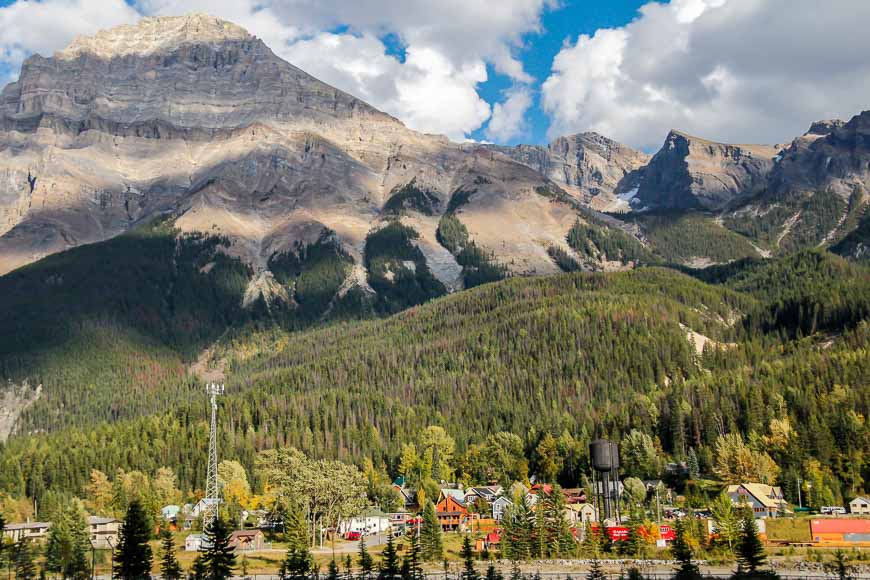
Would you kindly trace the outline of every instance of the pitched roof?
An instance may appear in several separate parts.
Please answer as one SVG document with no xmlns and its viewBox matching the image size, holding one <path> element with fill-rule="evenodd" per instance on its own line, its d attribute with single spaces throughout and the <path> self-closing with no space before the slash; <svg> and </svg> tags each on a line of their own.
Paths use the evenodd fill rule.
<svg viewBox="0 0 870 580">
<path fill-rule="evenodd" d="M 784 501 L 781 488 L 777 486 L 771 486 L 759 483 L 745 483 L 741 484 L 729 485 L 727 491 L 730 494 L 739 493 L 739 489 L 743 488 L 761 504 L 765 507 L 770 508 L 782 508 Z"/>
<path fill-rule="evenodd" d="M 7 524 L 3 529 L 7 531 L 23 530 L 30 529 L 37 529 L 48 528 L 51 526 L 51 522 L 28 522 L 26 523 L 19 523 Z"/>
<path fill-rule="evenodd" d="M 849 502 L 850 504 L 854 502 L 859 501 L 866 503 L 870 503 L 870 499 L 866 496 L 857 496 L 854 498 Z"/>
<path fill-rule="evenodd" d="M 91 525 L 98 525 L 112 523 L 120 523 L 121 520 L 111 517 L 89 516 L 88 519 L 88 523 Z"/>
</svg>

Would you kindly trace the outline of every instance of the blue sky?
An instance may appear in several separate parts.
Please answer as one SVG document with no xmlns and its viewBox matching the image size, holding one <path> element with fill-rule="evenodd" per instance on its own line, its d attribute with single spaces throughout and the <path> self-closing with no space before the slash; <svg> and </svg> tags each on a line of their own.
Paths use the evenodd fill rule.
<svg viewBox="0 0 870 580">
<path fill-rule="evenodd" d="M 67 45 L 75 37 L 152 16 L 207 12 L 245 27 L 282 57 L 325 82 L 357 96 L 420 131 L 443 134 L 456 141 L 469 139 L 502 143 L 546 143 L 556 136 L 592 130 L 647 152 L 658 148 L 671 128 L 714 140 L 735 143 L 787 143 L 818 119 L 849 118 L 870 106 L 870 36 L 866 33 L 870 4 L 867 0 L 840 0 L 828 4 L 812 0 L 417 0 L 83 0 L 0 0 L 0 75 L 12 81 L 25 57 L 34 51 L 47 56 Z"/>
<path fill-rule="evenodd" d="M 542 18 L 542 32 L 528 34 L 525 39 L 528 47 L 518 53 L 526 70 L 536 81 L 536 86 L 550 75 L 553 60 L 565 42 L 575 42 L 580 34 L 593 35 L 598 29 L 624 26 L 637 15 L 637 9 L 647 2 L 636 0 L 612 0 L 604 2 L 595 2 L 580 0 L 570 0 L 563 3 L 562 7 L 544 12 Z M 539 94 L 535 93 L 533 107 L 527 112 L 528 132 L 506 142 L 510 144 L 521 143 L 542 144 L 548 141 L 547 133 L 549 125 L 549 119 L 540 106 Z M 493 66 L 488 65 L 488 81 L 479 85 L 479 94 L 490 103 L 500 101 L 503 91 L 510 89 L 511 81 L 506 76 L 497 74 Z M 476 140 L 486 140 L 485 131 L 482 127 L 469 135 Z"/>
</svg>

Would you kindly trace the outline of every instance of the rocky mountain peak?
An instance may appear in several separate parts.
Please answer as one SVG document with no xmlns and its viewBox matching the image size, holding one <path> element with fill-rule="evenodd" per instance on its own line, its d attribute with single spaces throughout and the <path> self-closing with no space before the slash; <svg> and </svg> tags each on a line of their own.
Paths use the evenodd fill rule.
<svg viewBox="0 0 870 580">
<path fill-rule="evenodd" d="M 145 56 L 160 53 L 170 52 L 188 44 L 212 44 L 229 41 L 240 41 L 254 39 L 245 29 L 233 23 L 202 13 L 193 13 L 184 16 L 144 18 L 132 25 L 123 25 L 102 31 L 90 36 L 79 36 L 66 48 L 56 53 L 55 57 L 62 60 L 71 60 L 87 54 L 104 59 L 120 58 L 130 56 Z"/>
<path fill-rule="evenodd" d="M 824 136 L 829 134 L 845 125 L 844 121 L 837 119 L 833 120 L 823 120 L 817 121 L 812 124 L 807 132 L 807 135 L 813 135 Z"/>
</svg>

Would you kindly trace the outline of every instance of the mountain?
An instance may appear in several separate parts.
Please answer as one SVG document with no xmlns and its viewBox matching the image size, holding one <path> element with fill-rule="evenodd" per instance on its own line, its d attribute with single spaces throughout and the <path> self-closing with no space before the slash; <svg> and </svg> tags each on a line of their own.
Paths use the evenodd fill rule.
<svg viewBox="0 0 870 580">
<path fill-rule="evenodd" d="M 717 143 L 672 130 L 667 137 L 663 146 L 652 158 L 644 170 L 637 194 L 636 206 L 660 209 L 698 209 L 713 210 L 720 209 L 742 196 L 752 195 L 764 186 L 768 174 L 773 166 L 777 151 L 776 147 L 761 145 L 733 145 Z"/>
<path fill-rule="evenodd" d="M 521 145 L 514 147 L 491 147 L 532 168 L 561 185 L 565 190 L 593 208 L 603 211 L 619 211 L 628 209 L 628 203 L 636 192 L 642 176 L 642 169 L 649 160 L 649 156 L 598 134 L 590 132 L 561 137 L 554 140 L 545 147 L 528 145 Z"/>
<path fill-rule="evenodd" d="M 753 199 L 726 213 L 724 224 L 775 252 L 786 252 L 805 247 L 830 246 L 836 251 L 855 259 L 867 259 L 868 203 L 870 197 L 870 111 L 866 111 L 847 121 L 825 121 L 813 123 L 808 132 L 795 140 L 779 154 L 768 176 L 765 188 Z"/>
<path fill-rule="evenodd" d="M 440 217 L 449 212 L 462 222 L 476 246 L 489 253 L 498 250 L 498 261 L 514 273 L 544 273 L 557 271 L 546 250 L 561 243 L 576 218 L 571 206 L 552 194 L 560 188 L 538 173 L 496 152 L 453 144 L 442 137 L 419 134 L 363 102 L 321 82 L 277 57 L 264 43 L 235 25 L 204 15 L 144 19 L 134 26 L 123 26 L 80 39 L 48 59 L 35 54 L 23 63 L 20 79 L 4 88 L 0 113 L 0 171 L 5 185 L 0 193 L 0 274 L 58 251 L 110 238 L 160 217 L 169 217 L 180 232 L 222 236 L 229 242 L 225 252 L 253 268 L 253 292 L 278 297 L 268 262 L 329 236 L 352 262 L 347 284 L 369 292 L 365 254 L 366 236 L 396 218 L 415 230 L 413 244 L 426 257 L 423 264 L 447 288 L 462 288 L 462 264 L 435 239 Z"/>
</svg>

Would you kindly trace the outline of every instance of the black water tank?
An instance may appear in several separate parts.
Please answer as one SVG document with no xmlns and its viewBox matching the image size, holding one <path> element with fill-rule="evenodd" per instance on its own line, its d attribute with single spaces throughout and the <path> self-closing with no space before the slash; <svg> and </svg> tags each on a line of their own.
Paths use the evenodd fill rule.
<svg viewBox="0 0 870 580">
<path fill-rule="evenodd" d="M 609 442 L 610 446 L 611 460 L 611 466 L 613 470 L 618 470 L 620 466 L 619 452 L 619 448 L 617 442 Z"/>
<path fill-rule="evenodd" d="M 605 472 L 610 471 L 613 467 L 612 463 L 611 442 L 601 439 L 597 439 L 590 442 L 590 455 L 593 467 L 596 471 Z"/>
</svg>

